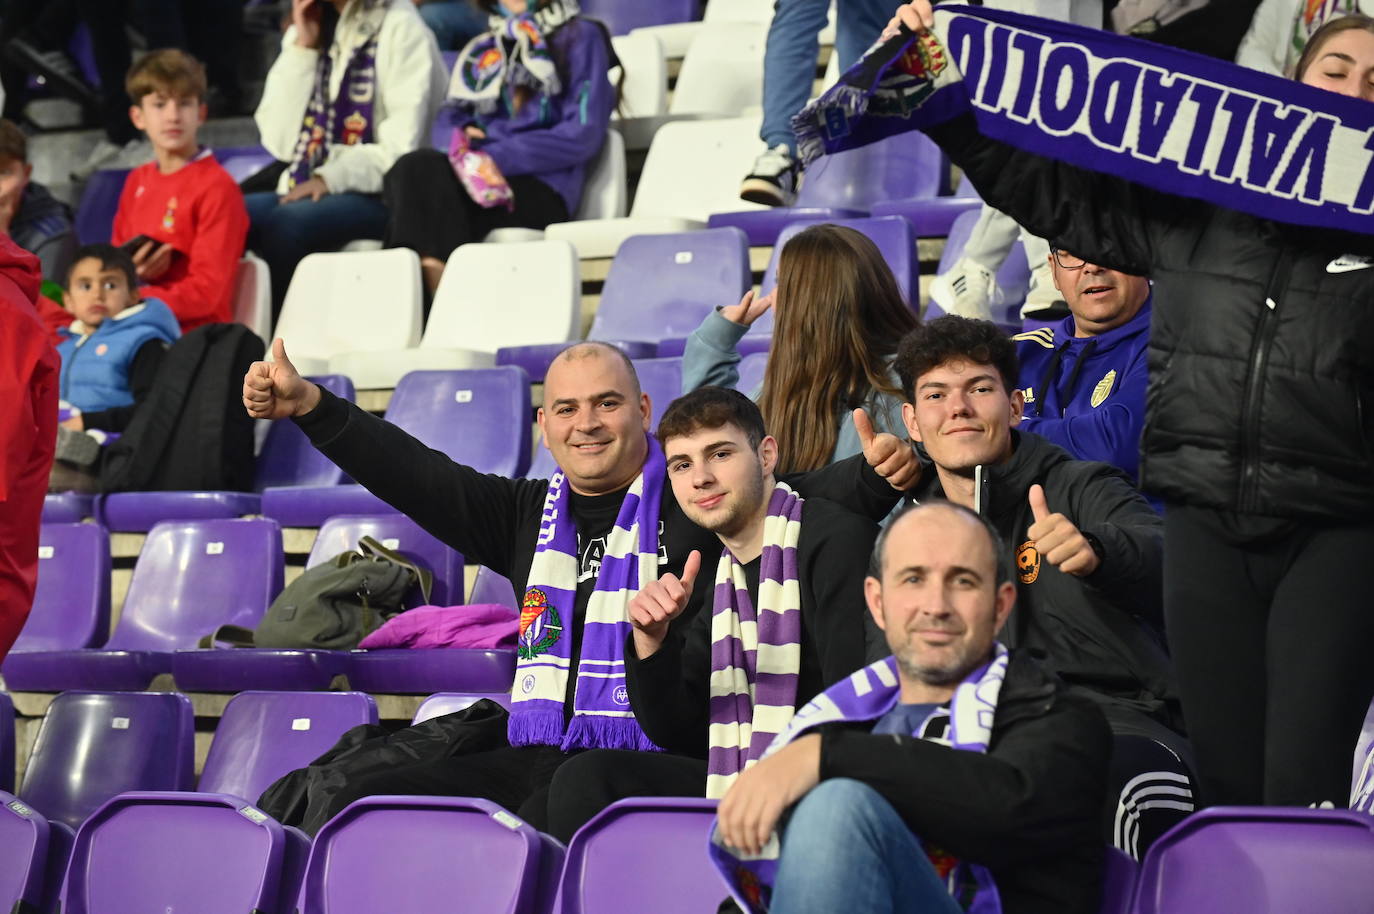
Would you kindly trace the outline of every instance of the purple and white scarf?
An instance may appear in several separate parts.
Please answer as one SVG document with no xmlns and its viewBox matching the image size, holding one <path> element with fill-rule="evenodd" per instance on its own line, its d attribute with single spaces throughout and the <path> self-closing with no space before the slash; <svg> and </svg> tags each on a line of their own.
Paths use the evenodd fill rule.
<svg viewBox="0 0 1374 914">
<path fill-rule="evenodd" d="M 337 98 L 330 99 L 333 62 L 329 48 L 319 50 L 312 90 L 288 170 L 288 188 L 304 183 L 327 158 L 329 146 L 371 143 L 374 138 L 374 110 L 376 94 L 376 60 L 379 34 L 391 0 L 356 0 L 347 13 L 358 21 L 348 26 L 362 38 L 349 55 Z M 341 18 L 338 28 L 345 26 Z"/>
<path fill-rule="evenodd" d="M 758 760 L 793 718 L 797 696 L 802 621 L 797 554 L 804 500 L 784 483 L 778 482 L 771 495 L 764 524 L 764 543 L 760 561 L 757 610 L 750 597 L 743 568 L 727 547 L 717 565 L 711 632 L 710 722 L 706 796 L 721 798 L 740 773 Z"/>
<path fill-rule="evenodd" d="M 491 30 L 475 37 L 459 52 L 450 83 L 448 97 L 455 108 L 482 114 L 494 112 L 508 88 L 522 86 L 542 95 L 555 96 L 561 91 L 560 80 L 547 42 L 552 33 L 581 12 L 577 0 L 552 0 L 536 9 L 519 15 L 490 17 Z"/>
<path fill-rule="evenodd" d="M 763 757 L 767 758 L 810 729 L 831 723 L 876 721 L 894 708 L 900 699 L 900 683 L 895 657 L 889 657 L 865 667 L 827 689 L 797 712 L 788 728 L 774 740 Z M 954 749 L 986 754 L 990 744 L 997 705 L 1010 657 L 1006 647 L 996 642 L 992 660 L 971 672 L 957 687 L 949 705 L 949 727 L 946 740 Z M 708 851 L 734 897 L 747 914 L 761 914 L 769 909 L 781 845 L 775 832 L 758 855 L 742 855 L 723 843 L 717 823 L 712 830 Z M 952 895 L 969 914 L 1001 914 L 1000 898 L 987 868 L 957 859 L 927 842 L 924 847 L 937 871 L 945 878 Z M 926 730 L 926 720 L 911 735 L 919 737 Z"/>
<path fill-rule="evenodd" d="M 646 435 L 648 451 L 643 468 L 627 491 L 605 549 L 583 624 L 572 719 L 565 728 L 564 711 L 570 668 L 571 637 L 567 627 L 573 622 L 579 569 L 577 533 L 569 505 L 569 485 L 561 468 L 550 479 L 534 556 L 521 605 L 516 667 L 507 737 L 511 745 L 552 745 L 567 750 L 582 748 L 605 748 L 660 751 L 641 730 L 630 708 L 624 672 L 624 646 L 631 629 L 627 605 L 645 581 L 657 580 L 660 554 L 659 515 L 666 463 L 660 446 L 652 436 Z"/>
<path fill-rule="evenodd" d="M 983 135 L 1015 147 L 1170 194 L 1195 198 L 1278 222 L 1374 234 L 1374 104 L 1136 38 L 986 7 L 936 6 L 933 31 L 903 32 L 875 46 L 831 88 L 794 118 L 802 158 L 858 147 L 914 129 L 925 129 L 970 113 Z"/>
</svg>

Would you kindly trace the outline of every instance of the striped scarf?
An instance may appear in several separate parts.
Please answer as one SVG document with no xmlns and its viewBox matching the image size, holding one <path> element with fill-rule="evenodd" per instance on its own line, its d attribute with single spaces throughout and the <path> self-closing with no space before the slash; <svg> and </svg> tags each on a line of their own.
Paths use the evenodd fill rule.
<svg viewBox="0 0 1374 914">
<path fill-rule="evenodd" d="M 554 31 L 580 13 L 577 0 L 553 0 L 530 12 L 510 17 L 492 16 L 491 30 L 473 38 L 459 53 L 449 86 L 449 98 L 456 108 L 487 115 L 495 111 L 505 92 L 514 87 L 523 87 L 545 96 L 556 96 L 561 90 L 559 77 L 547 41 Z"/>
<path fill-rule="evenodd" d="M 728 549 L 723 551 L 717 567 L 711 628 L 710 712 L 707 797 L 722 798 L 739 773 L 757 761 L 793 717 L 797 694 L 802 629 L 797 554 L 804 500 L 781 481 L 772 492 L 764 525 L 764 544 L 761 556 L 757 610 L 750 598 L 742 566 Z"/>
<path fill-rule="evenodd" d="M 348 15 L 358 20 L 356 27 L 349 26 L 361 36 L 359 43 L 348 54 L 345 71 L 337 96 L 331 100 L 329 93 L 332 76 L 333 62 L 329 47 L 319 50 L 312 90 L 288 170 L 288 188 L 304 183 L 326 159 L 330 145 L 352 145 L 372 142 L 374 137 L 374 108 L 376 93 L 376 60 L 379 34 L 390 4 L 388 0 L 359 0 L 348 9 Z M 340 20 L 335 29 L 335 41 L 345 22 Z"/>
<path fill-rule="evenodd" d="M 900 699 L 900 685 L 895 657 L 889 657 L 865 667 L 825 690 L 796 713 L 787 729 L 775 739 L 764 754 L 765 759 L 810 729 L 832 723 L 876 721 L 894 708 Z M 949 706 L 949 726 L 944 741 L 957 750 L 987 753 L 997 706 L 1010 657 L 1006 647 L 996 642 L 992 660 L 971 672 L 957 687 Z M 712 828 L 708 852 L 732 894 L 747 914 L 767 912 L 771 899 L 771 887 L 776 877 L 781 846 L 776 832 L 757 856 L 739 856 L 722 841 L 718 825 Z M 961 907 L 970 914 L 1001 914 L 1000 900 L 990 873 L 982 866 L 957 859 L 926 842 L 926 852 Z M 919 738 L 932 721 L 928 717 L 912 734 Z M 946 713 L 938 709 L 930 718 Z"/>
<path fill-rule="evenodd" d="M 646 435 L 648 452 L 643 469 L 627 491 L 605 549 L 593 593 L 587 602 L 575 690 L 573 719 L 565 727 L 564 708 L 568 686 L 571 639 L 566 632 L 574 617 L 579 568 L 577 535 L 569 504 L 569 486 L 561 469 L 550 480 L 534 556 L 521 606 L 516 667 L 508 732 L 510 745 L 554 745 L 566 751 L 578 748 L 609 748 L 658 751 L 636 722 L 630 709 L 623 664 L 624 645 L 631 629 L 627 605 L 644 581 L 657 580 L 660 550 L 658 538 L 660 502 L 665 473 L 664 455 L 655 438 Z"/>
</svg>

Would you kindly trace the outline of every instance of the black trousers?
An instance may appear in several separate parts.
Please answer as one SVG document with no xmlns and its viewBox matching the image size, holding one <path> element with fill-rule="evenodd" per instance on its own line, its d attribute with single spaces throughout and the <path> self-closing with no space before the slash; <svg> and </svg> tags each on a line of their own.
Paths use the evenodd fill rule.
<svg viewBox="0 0 1374 914">
<path fill-rule="evenodd" d="M 1271 519 L 1170 504 L 1165 511 L 1165 603 L 1166 625 L 1205 803 L 1305 805 L 1326 800 L 1344 808 L 1349 796 L 1353 752 L 1374 688 L 1374 607 L 1370 606 L 1365 572 L 1374 553 L 1374 524 L 1339 525 Z"/>
<path fill-rule="evenodd" d="M 1195 810 L 1197 781 L 1193 754 L 1188 740 L 1154 719 L 1134 709 L 1103 701 L 1101 706 L 1112 733 L 1113 742 L 1103 814 L 1104 842 L 1139 860 L 1155 840 Z"/>
<path fill-rule="evenodd" d="M 560 767 L 555 774 L 548 795 L 548 833 L 566 844 L 578 829 L 602 810 L 619 800 L 631 797 L 674 796 L 704 797 L 706 785 L 706 764 L 704 760 L 660 753 L 600 749 L 583 752 Z"/>
<path fill-rule="evenodd" d="M 563 198 L 544 182 L 532 176 L 507 177 L 514 194 L 514 211 L 500 207 L 486 209 L 474 202 L 462 186 L 445 153 L 432 149 L 421 149 L 402 155 L 384 178 L 383 200 L 388 210 L 388 221 L 384 241 L 384 246 L 410 248 L 422 256 L 446 261 L 454 249 L 463 244 L 480 241 L 491 229 L 512 227 L 542 229 L 555 222 L 568 221 L 569 214 Z"/>
<path fill-rule="evenodd" d="M 335 797 L 328 811 L 329 819 L 359 798 L 378 795 L 464 796 L 490 800 L 512 811 L 529 824 L 542 831 L 547 831 L 547 800 L 551 782 L 557 770 L 575 756 L 552 746 L 506 747 L 393 769 L 350 781 Z"/>
</svg>

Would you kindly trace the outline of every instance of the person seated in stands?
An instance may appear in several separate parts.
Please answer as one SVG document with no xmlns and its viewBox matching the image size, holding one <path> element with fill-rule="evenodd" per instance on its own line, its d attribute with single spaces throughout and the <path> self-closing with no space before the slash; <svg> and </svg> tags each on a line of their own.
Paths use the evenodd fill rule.
<svg viewBox="0 0 1374 914">
<path fill-rule="evenodd" d="M 722 547 L 689 557 L 681 576 L 666 574 L 644 585 L 628 606 L 632 632 L 623 649 L 630 705 L 649 739 L 672 755 L 596 749 L 568 762 L 554 777 L 549 799 L 550 834 L 565 842 L 595 814 L 620 798 L 653 795 L 721 796 L 741 770 L 753 763 L 801 705 L 825 688 L 865 665 L 863 572 L 877 528 L 874 523 L 822 498 L 803 498 L 775 476 L 779 450 L 753 401 L 732 389 L 706 386 L 677 399 L 664 414 L 657 428 L 674 496 L 688 518 L 717 537 Z M 708 611 L 699 612 L 686 632 L 669 630 L 697 591 L 712 595 Z"/>
<path fill-rule="evenodd" d="M 778 440 L 780 472 L 806 471 L 861 452 L 860 440 L 849 413 L 862 406 L 877 430 L 903 435 L 901 387 L 891 364 L 897 342 L 920 322 L 900 294 L 892 273 L 875 244 L 864 234 L 848 227 L 824 224 L 809 227 L 788 240 L 779 257 L 776 289 L 760 299 L 751 291 L 738 303 L 711 313 L 686 341 L 682 367 L 684 393 L 706 384 L 733 386 L 738 381 L 739 343 L 756 320 L 772 307 L 776 313 L 773 340 L 761 390 L 750 393 L 758 402 L 766 424 Z"/>
<path fill-rule="evenodd" d="M 77 245 L 70 208 L 51 194 L 45 186 L 31 180 L 32 165 L 27 158 L 27 138 L 17 125 L 8 120 L 0 120 L 0 232 L 8 235 L 22 248 L 38 256 L 45 279 L 60 282 L 65 278 Z"/>
<path fill-rule="evenodd" d="M 52 491 L 98 491 L 97 468 L 109 433 L 123 431 L 132 420 L 137 406 L 151 391 L 168 346 L 180 336 L 177 318 L 166 304 L 155 298 L 139 301 L 136 269 L 129 252 L 104 243 L 79 248 L 71 268 L 65 300 L 73 320 L 59 333 L 58 353 L 62 364 L 59 392 L 63 407 L 50 483 Z"/>
<path fill-rule="evenodd" d="M 111 242 L 130 247 L 145 296 L 160 298 L 174 311 L 184 333 L 205 324 L 231 322 L 235 279 L 249 225 L 242 195 L 233 179 L 196 138 L 206 115 L 204 66 L 182 51 L 165 48 L 142 57 L 130 70 L 125 85 L 132 104 L 129 114 L 135 126 L 147 134 L 156 158 L 133 170 L 126 180 L 114 220 Z"/>
<path fill-rule="evenodd" d="M 256 362 L 244 378 L 244 405 L 253 418 L 294 418 L 315 445 L 362 485 L 463 555 L 517 583 L 522 608 L 507 746 L 389 769 L 345 784 L 329 801 L 322 822 L 356 798 L 377 794 L 445 794 L 487 798 L 543 827 L 549 779 L 572 754 L 591 747 L 649 750 L 656 748 L 634 717 L 624 683 L 624 645 L 631 632 L 628 604 L 641 587 L 665 575 L 682 576 L 689 556 L 720 548 L 718 538 L 694 524 L 666 483 L 667 469 L 660 444 L 648 433 L 651 405 L 624 353 L 606 343 L 575 343 L 554 359 L 545 381 L 538 423 L 559 468 L 550 480 L 506 479 L 462 466 L 396 428 L 298 376 L 280 338 L 273 343 L 274 362 Z M 912 448 L 892 436 L 880 434 L 861 455 L 790 482 L 803 495 L 833 498 L 876 520 L 889 512 L 914 468 Z M 673 625 L 688 625 L 705 599 L 701 587 Z"/>
<path fill-rule="evenodd" d="M 297 263 L 309 253 L 336 250 L 353 240 L 384 238 L 388 214 L 380 196 L 385 175 L 400 156 L 427 145 L 434 117 L 444 95 L 445 69 L 433 36 L 420 19 L 412 0 L 291 0 L 291 24 L 283 36 L 281 52 L 268 72 L 255 118 L 263 145 L 281 164 L 245 182 L 247 207 L 251 220 L 249 247 L 269 264 L 275 313 L 279 312 Z M 258 188 L 264 180 L 276 183 Z"/>
<path fill-rule="evenodd" d="M 1139 466 L 1139 443 L 1144 419 L 1151 290 L 1148 278 L 1123 273 L 1086 260 L 1053 244 L 1048 259 L 1054 283 L 1071 314 L 1052 326 L 1043 327 L 1014 336 L 1020 368 L 1019 383 L 1025 406 L 1019 430 L 1034 432 L 1067 450 L 1074 458 L 1110 463 L 1136 479 Z"/>
<path fill-rule="evenodd" d="M 1185 761 L 1189 756 L 1171 664 L 1162 642 L 1162 520 L 1122 471 L 1105 464 L 1078 460 L 1043 437 L 1018 430 L 1025 404 L 1019 388 L 1015 344 L 993 323 L 948 315 L 922 325 L 901 342 L 896 362 L 909 401 L 904 407 L 907 429 L 933 462 L 909 493 L 919 502 L 940 498 L 977 510 L 991 522 L 1017 559 L 1019 608 L 1003 636 L 1008 645 L 1028 651 L 1075 690 L 1100 703 L 1117 735 L 1145 738 L 1147 757 L 1118 752 L 1112 762 L 1123 815 L 1110 808 L 1113 829 L 1140 818 L 1140 839 L 1134 843 L 1126 832 L 1113 835 L 1127 853 L 1136 853 L 1181 816 L 1179 810 L 1156 808 L 1142 816 L 1133 797 L 1147 788 L 1191 810 Z"/>
<path fill-rule="evenodd" d="M 566 0 L 478 0 L 478 7 L 494 16 L 495 27 L 470 41 L 460 53 L 448 91 L 448 116 L 453 124 L 446 151 L 424 148 L 401 157 L 386 177 L 384 196 L 388 214 L 385 245 L 412 249 L 420 253 L 425 284 L 432 296 L 450 253 L 461 244 L 480 241 L 493 229 L 511 227 L 534 229 L 569 220 L 581 201 L 586 173 L 605 142 L 617 94 L 607 75 L 614 57 L 604 25 L 579 16 L 577 3 Z"/>
<path fill-rule="evenodd" d="M 761 761 L 740 775 L 719 806 L 712 853 L 739 898 L 763 900 L 771 914 L 848 911 L 917 913 L 995 910 L 1016 914 L 1090 914 L 1098 910 L 1103 852 L 1096 820 L 1106 787 L 1111 735 L 1097 705 L 1065 685 L 1028 650 L 1006 647 L 997 638 L 1018 600 L 1011 560 L 1000 533 L 973 511 L 946 501 L 905 508 L 879 536 L 865 587 L 868 606 L 891 654 L 831 687 L 800 711 Z M 747 854 L 777 860 L 774 876 Z"/>
</svg>

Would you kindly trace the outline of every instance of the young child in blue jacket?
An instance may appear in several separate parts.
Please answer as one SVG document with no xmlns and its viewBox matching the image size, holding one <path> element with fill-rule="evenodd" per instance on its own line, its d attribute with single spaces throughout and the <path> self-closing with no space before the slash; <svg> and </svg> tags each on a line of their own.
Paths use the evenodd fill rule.
<svg viewBox="0 0 1374 914">
<path fill-rule="evenodd" d="M 159 299 L 137 300 L 138 276 L 129 253 L 107 244 L 93 244 L 78 249 L 69 273 L 65 305 L 75 318 L 62 332 L 58 352 L 61 358 L 60 397 L 72 409 L 62 426 L 75 431 L 100 430 L 110 432 L 122 431 L 131 419 L 135 406 L 151 387 L 168 345 L 180 337 L 179 322 L 169 307 Z"/>
</svg>

